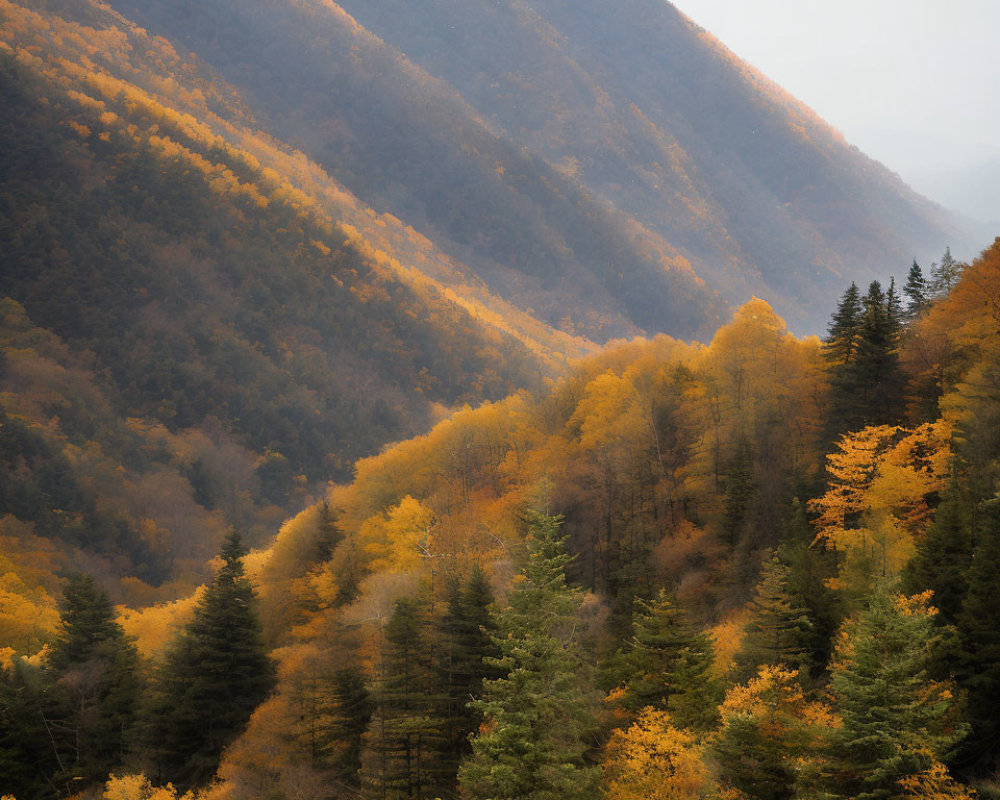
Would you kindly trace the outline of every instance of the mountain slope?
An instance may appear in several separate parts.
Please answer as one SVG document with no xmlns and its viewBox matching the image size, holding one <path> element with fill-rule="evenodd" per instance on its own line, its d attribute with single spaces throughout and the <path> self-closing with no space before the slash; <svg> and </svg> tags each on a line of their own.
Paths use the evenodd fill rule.
<svg viewBox="0 0 1000 800">
<path fill-rule="evenodd" d="M 581 318 L 580 300 L 621 314 L 638 327 L 684 335 L 698 329 L 690 307 L 705 301 L 678 283 L 688 267 L 732 303 L 756 293 L 771 298 L 796 327 L 821 330 L 829 310 L 824 297 L 848 280 L 906 264 L 913 255 L 935 254 L 960 235 L 942 211 L 912 192 L 895 176 L 852 148 L 814 114 L 744 64 L 670 5 L 656 0 L 628 0 L 611 8 L 599 2 L 415 2 L 187 2 L 166 5 L 143 0 L 119 0 L 116 5 L 197 52 L 245 90 L 281 136 L 296 142 L 365 199 L 427 231 L 435 243 L 475 268 L 497 291 L 522 305 L 530 303 L 550 322 L 572 321 L 596 339 L 606 338 L 608 325 Z M 671 268 L 665 277 L 649 259 Z"/>
<path fill-rule="evenodd" d="M 501 397 L 519 389 L 540 387 L 568 356 L 593 346 L 556 332 L 492 296 L 415 232 L 370 211 L 301 156 L 260 134 L 227 87 L 179 60 L 174 49 L 97 5 L 62 4 L 77 15 L 39 12 L 2 0 L 0 31 L 0 296 L 6 296 L 0 331 L 0 433 L 8 460 L 0 508 L 44 536 L 112 560 L 101 569 L 160 581 L 172 576 L 170 562 L 201 568 L 229 522 L 259 537 L 326 480 L 347 477 L 355 460 L 390 441 L 424 430 L 449 406 Z M 450 278 L 446 288 L 430 272 Z"/>
</svg>

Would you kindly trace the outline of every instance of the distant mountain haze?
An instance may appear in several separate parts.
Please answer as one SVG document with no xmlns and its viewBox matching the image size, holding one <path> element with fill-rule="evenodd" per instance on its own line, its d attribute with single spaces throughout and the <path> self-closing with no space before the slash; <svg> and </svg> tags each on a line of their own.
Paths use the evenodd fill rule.
<svg viewBox="0 0 1000 800">
<path fill-rule="evenodd" d="M 741 302 L 754 293 L 766 298 L 801 332 L 823 331 L 832 294 L 852 279 L 903 271 L 913 256 L 931 258 L 964 237 L 958 223 L 881 166 L 846 144 L 836 131 L 661 0 L 501 2 L 363 2 L 265 2 L 120 0 L 115 6 L 202 57 L 247 93 L 248 101 L 277 134 L 304 149 L 373 208 L 390 211 L 429 236 L 443 250 L 474 269 L 498 293 L 550 323 L 600 341 L 638 329 L 699 336 L 719 322 L 718 301 Z"/>
</svg>

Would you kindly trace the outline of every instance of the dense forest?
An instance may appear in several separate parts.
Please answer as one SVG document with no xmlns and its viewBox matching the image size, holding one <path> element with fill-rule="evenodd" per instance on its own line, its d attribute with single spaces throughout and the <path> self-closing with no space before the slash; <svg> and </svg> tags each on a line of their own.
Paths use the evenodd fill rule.
<svg viewBox="0 0 1000 800">
<path fill-rule="evenodd" d="M 624 0 L 611 20 L 590 2 L 338 3 L 328 0 L 0 0 L 0 797 L 4 800 L 458 800 L 950 800 L 1000 798 L 1000 238 L 973 261 L 909 255 L 965 245 L 953 219 L 844 142 L 836 132 L 664 2 Z"/>
<path fill-rule="evenodd" d="M 969 266 L 946 255 L 926 271 L 914 263 L 902 285 L 846 288 L 824 338 L 796 338 L 763 300 L 747 302 L 706 346 L 660 336 L 623 343 L 584 359 L 547 392 L 522 393 L 453 414 L 428 433 L 358 461 L 353 479 L 285 523 L 269 548 L 248 552 L 235 529 L 222 542 L 212 582 L 180 601 L 117 609 L 100 583 L 30 549 L 30 536 L 5 557 L 5 651 L 0 768 L 11 796 L 197 797 L 532 798 L 959 798 L 996 796 L 999 613 L 994 587 L 1000 544 L 1000 239 Z"/>
</svg>

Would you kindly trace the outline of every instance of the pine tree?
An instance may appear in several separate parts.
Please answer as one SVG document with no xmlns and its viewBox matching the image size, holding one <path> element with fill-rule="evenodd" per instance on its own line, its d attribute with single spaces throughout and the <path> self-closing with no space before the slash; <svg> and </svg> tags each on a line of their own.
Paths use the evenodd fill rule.
<svg viewBox="0 0 1000 800">
<path fill-rule="evenodd" d="M 968 588 L 957 623 L 960 653 L 957 678 L 960 686 L 968 693 L 966 718 L 971 726 L 971 735 L 963 747 L 962 762 L 994 770 L 1000 763 L 1000 637 L 1000 592 L 997 588 L 997 577 L 1000 573 L 1000 499 L 983 504 L 981 526 L 977 531 L 977 545 L 968 576 Z"/>
<path fill-rule="evenodd" d="M 824 356 L 831 365 L 840 366 L 850 363 L 853 359 L 859 338 L 862 315 L 862 308 L 859 290 L 853 281 L 842 297 L 829 325 L 823 351 Z"/>
<path fill-rule="evenodd" d="M 481 696 L 484 679 L 497 677 L 497 671 L 484 659 L 496 659 L 500 654 L 493 642 L 495 623 L 490 610 L 494 598 L 485 574 L 477 564 L 464 585 L 457 578 L 448 584 L 447 610 L 440 623 L 442 643 L 440 668 L 446 693 L 445 723 L 447 747 L 456 769 L 461 759 L 471 751 L 469 737 L 478 727 L 482 717 L 470 702 Z"/>
<path fill-rule="evenodd" d="M 452 787 L 454 774 L 445 758 L 444 720 L 440 715 L 444 689 L 434 668 L 433 643 L 430 638 L 431 629 L 426 607 L 417 600 L 405 598 L 397 601 L 394 612 L 385 629 L 383 646 L 372 690 L 373 710 L 363 741 L 360 776 L 363 797 L 382 800 L 435 798 Z"/>
<path fill-rule="evenodd" d="M 53 777 L 65 772 L 61 760 L 61 756 L 44 715 L 43 683 L 40 671 L 22 659 L 16 659 L 5 666 L 0 666 L 0 793 L 21 798 L 47 798 L 55 795 Z M 64 784 L 61 788 L 67 795 L 71 787 Z"/>
<path fill-rule="evenodd" d="M 930 294 L 934 298 L 939 298 L 947 296 L 960 277 L 964 266 L 953 258 L 948 247 L 942 257 L 940 264 L 932 264 L 930 272 L 931 276 Z"/>
<path fill-rule="evenodd" d="M 186 627 L 172 647 L 155 687 L 149 722 L 150 746 L 156 760 L 158 783 L 171 782 L 181 790 L 204 784 L 213 776 L 224 748 L 243 730 L 253 711 L 270 693 L 275 683 L 275 670 L 264 646 L 252 583 L 245 575 L 242 560 L 245 553 L 238 532 L 231 531 L 220 550 L 222 566 L 196 608 L 193 621 Z"/>
<path fill-rule="evenodd" d="M 574 632 L 574 617 L 581 604 L 581 591 L 567 586 L 565 570 L 571 558 L 565 551 L 560 519 L 532 512 L 529 517 L 528 558 L 508 598 L 509 606 L 499 613 L 495 641 L 502 655 L 496 662 L 504 677 L 484 681 L 483 698 L 474 705 L 484 715 L 484 723 L 472 741 L 473 753 L 460 768 L 461 793 L 469 800 L 562 800 L 568 798 L 591 800 L 599 796 L 599 768 L 587 762 L 588 738 L 596 728 L 593 712 L 594 696 Z"/>
<path fill-rule="evenodd" d="M 58 632 L 45 660 L 46 703 L 43 711 L 59 764 L 59 770 L 53 780 L 58 785 L 71 785 L 77 790 L 105 780 L 109 772 L 123 763 L 130 740 L 140 693 L 137 651 L 115 619 L 115 612 L 106 594 L 89 574 L 71 576 L 65 586 Z"/>
<path fill-rule="evenodd" d="M 786 669 L 807 671 L 809 667 L 808 648 L 812 627 L 808 611 L 790 589 L 790 568 L 775 557 L 764 562 L 760 578 L 749 606 L 750 614 L 741 648 L 736 660 L 736 681 L 743 682 L 755 676 L 762 665 L 781 666 Z"/>
<path fill-rule="evenodd" d="M 867 425 L 894 424 L 899 422 L 903 411 L 902 398 L 903 375 L 899 364 L 898 343 L 901 325 L 898 297 L 893 289 L 888 297 L 877 280 L 872 281 L 859 309 L 855 306 L 856 288 L 853 284 L 835 314 L 825 352 L 829 367 L 832 406 L 829 416 L 829 435 L 831 439 L 844 432 L 857 430 Z"/>
<path fill-rule="evenodd" d="M 635 604 L 633 641 L 621 660 L 631 676 L 627 680 L 623 702 L 628 711 L 637 712 L 645 707 L 670 712 L 673 726 L 701 732 L 709 729 L 717 718 L 716 707 L 721 697 L 721 689 L 711 675 L 712 659 L 712 644 L 708 636 L 700 632 L 686 619 L 675 598 L 662 589 L 652 603 L 636 598 Z"/>
<path fill-rule="evenodd" d="M 916 260 L 914 259 L 906 280 L 903 291 L 908 300 L 908 306 L 904 314 L 905 321 L 910 322 L 916 318 L 927 307 L 929 287 L 920 267 Z"/>
<path fill-rule="evenodd" d="M 950 685 L 931 681 L 927 671 L 939 633 L 932 610 L 926 604 L 926 597 L 905 598 L 893 595 L 887 585 L 879 584 L 866 611 L 848 625 L 832 671 L 830 688 L 843 724 L 831 732 L 828 797 L 858 800 L 888 800 L 902 797 L 901 780 L 924 773 L 934 762 L 943 760 L 965 732 L 954 724 Z"/>
<path fill-rule="evenodd" d="M 955 624 L 961 611 L 967 590 L 974 549 L 974 538 L 968 503 L 956 487 L 945 495 L 935 512 L 934 519 L 928 531 L 917 544 L 917 551 L 907 564 L 903 573 L 904 589 L 911 594 L 929 590 L 933 591 L 933 601 L 940 613 L 942 621 L 948 624 Z"/>
</svg>

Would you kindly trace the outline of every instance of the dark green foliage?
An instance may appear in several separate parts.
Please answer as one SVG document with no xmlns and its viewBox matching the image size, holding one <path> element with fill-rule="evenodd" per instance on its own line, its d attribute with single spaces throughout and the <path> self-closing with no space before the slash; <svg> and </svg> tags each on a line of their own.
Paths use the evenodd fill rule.
<svg viewBox="0 0 1000 800">
<path fill-rule="evenodd" d="M 724 513 L 723 530 L 725 538 L 730 547 L 735 547 L 747 523 L 756 492 L 753 451 L 749 440 L 744 437 L 739 440 L 732 463 L 727 471 L 724 487 L 723 504 Z"/>
<path fill-rule="evenodd" d="M 106 594 L 88 574 L 78 574 L 68 580 L 64 589 L 59 629 L 45 660 L 46 701 L 43 711 L 59 765 L 53 780 L 56 785 L 83 788 L 105 780 L 108 773 L 122 765 L 130 745 L 140 692 L 137 652 L 115 620 L 115 612 Z"/>
<path fill-rule="evenodd" d="M 0 792 L 19 798 L 48 798 L 67 793 L 67 785 L 57 785 L 54 781 L 65 774 L 61 760 L 62 756 L 56 746 L 51 726 L 47 724 L 43 677 L 38 669 L 18 660 L 6 668 L 0 669 Z"/>
<path fill-rule="evenodd" d="M 995 769 L 1000 763 L 1000 629 L 1000 592 L 997 581 L 1000 574 L 1000 501 L 994 499 L 983 507 L 981 525 L 978 530 L 975 552 L 968 574 L 968 589 L 957 621 L 959 645 L 958 684 L 967 692 L 966 717 L 971 726 L 971 734 L 962 751 L 962 761 L 977 768 Z"/>
<path fill-rule="evenodd" d="M 903 289 L 903 293 L 909 302 L 904 315 L 905 321 L 913 321 L 927 307 L 929 299 L 929 287 L 919 264 L 914 260 L 910 269 Z"/>
<path fill-rule="evenodd" d="M 808 626 L 798 628 L 798 645 L 803 648 L 805 657 L 803 664 L 808 673 L 801 673 L 800 680 L 805 684 L 809 678 L 814 682 L 820 680 L 829 661 L 836 631 L 842 621 L 841 600 L 839 593 L 829 588 L 827 581 L 836 574 L 836 555 L 820 546 L 812 546 L 814 532 L 806 519 L 802 506 L 796 503 L 788 523 L 788 532 L 778 551 L 778 558 L 788 566 L 787 587 L 791 604 L 805 610 Z"/>
<path fill-rule="evenodd" d="M 212 778 L 224 748 L 242 731 L 255 708 L 270 694 L 275 682 L 275 670 L 263 642 L 253 586 L 244 574 L 242 560 L 245 553 L 238 533 L 231 531 L 221 549 L 222 566 L 196 608 L 194 619 L 180 634 L 156 680 L 148 720 L 147 745 L 155 764 L 155 777 L 160 783 L 169 781 L 184 789 L 202 785 Z"/>
<path fill-rule="evenodd" d="M 774 665 L 807 673 L 811 667 L 809 655 L 813 624 L 800 596 L 791 590 L 791 569 L 776 556 L 764 561 L 760 578 L 749 606 L 750 613 L 740 651 L 736 658 L 735 682 L 742 683 L 756 675 L 760 665 Z"/>
<path fill-rule="evenodd" d="M 711 674 L 712 658 L 712 643 L 707 635 L 699 631 L 682 610 L 674 597 L 661 589 L 656 598 L 650 602 L 636 598 L 633 619 L 634 634 L 629 646 L 620 652 L 616 658 L 618 671 L 622 674 L 625 688 L 622 704 L 634 714 L 646 706 L 670 712 L 673 725 L 699 732 L 707 731 L 717 720 L 716 707 L 721 699 L 721 687 Z"/>
<path fill-rule="evenodd" d="M 446 690 L 435 667 L 435 655 L 430 622 L 425 604 L 419 600 L 402 599 L 396 602 L 395 611 L 384 629 L 384 639 L 372 689 L 373 710 L 364 736 L 360 775 L 362 796 L 374 800 L 395 800 L 399 798 L 429 799 L 450 791 L 454 785 L 454 768 L 444 756 L 448 744 L 445 738 L 445 721 L 441 715 Z"/>
<path fill-rule="evenodd" d="M 498 677 L 497 670 L 487 662 L 499 656 L 499 651 L 493 642 L 495 624 L 490 608 L 493 602 L 493 596 L 486 576 L 477 563 L 464 585 L 456 578 L 448 584 L 447 609 L 439 624 L 442 642 L 440 667 L 446 698 L 444 715 L 447 756 L 453 759 L 456 773 L 461 758 L 471 752 L 469 738 L 477 730 L 482 716 L 471 703 L 482 695 L 483 679 Z"/>
<path fill-rule="evenodd" d="M 926 534 L 918 541 L 916 553 L 908 563 L 903 573 L 904 589 L 911 594 L 932 589 L 934 606 L 938 608 L 943 622 L 953 625 L 958 620 L 967 591 L 974 550 L 974 537 L 969 500 L 956 485 L 945 496 L 935 511 L 934 520 Z"/>
<path fill-rule="evenodd" d="M 828 435 L 831 441 L 843 432 L 856 430 L 868 425 L 897 424 L 901 421 L 903 409 L 902 391 L 904 379 L 899 363 L 900 304 L 893 285 L 887 296 L 878 281 L 873 281 L 864 297 L 860 299 L 853 283 L 842 299 L 831 323 L 825 349 L 831 385 L 831 403 L 827 423 Z"/>
<path fill-rule="evenodd" d="M 950 686 L 931 681 L 927 670 L 940 634 L 932 615 L 918 608 L 904 607 L 886 584 L 878 585 L 867 610 L 847 626 L 847 641 L 832 669 L 830 688 L 843 724 L 830 733 L 828 797 L 856 800 L 888 800 L 902 797 L 899 780 L 926 770 L 933 759 L 944 760 L 965 732 L 956 723 Z"/>
<path fill-rule="evenodd" d="M 565 570 L 571 558 L 566 552 L 559 519 L 532 512 L 528 519 L 529 530 L 527 560 L 508 598 L 508 606 L 498 613 L 496 643 L 502 655 L 495 663 L 504 677 L 484 681 L 483 698 L 474 704 L 484 718 L 484 724 L 472 741 L 473 753 L 461 767 L 460 780 L 463 797 L 473 800 L 492 798 L 508 800 L 560 800 L 568 797 L 591 800 L 599 795 L 599 768 L 586 760 L 590 737 L 597 728 L 593 714 L 595 699 L 576 639 L 574 617 L 581 603 L 581 591 L 567 586 Z"/>
<path fill-rule="evenodd" d="M 333 763 L 348 785 L 356 786 L 359 782 L 358 774 L 361 767 L 362 738 L 374 711 L 372 696 L 366 684 L 366 677 L 359 668 L 347 667 L 335 671 L 332 678 L 332 698 L 335 706 L 325 735 L 328 741 L 337 743 L 337 754 Z"/>
</svg>

